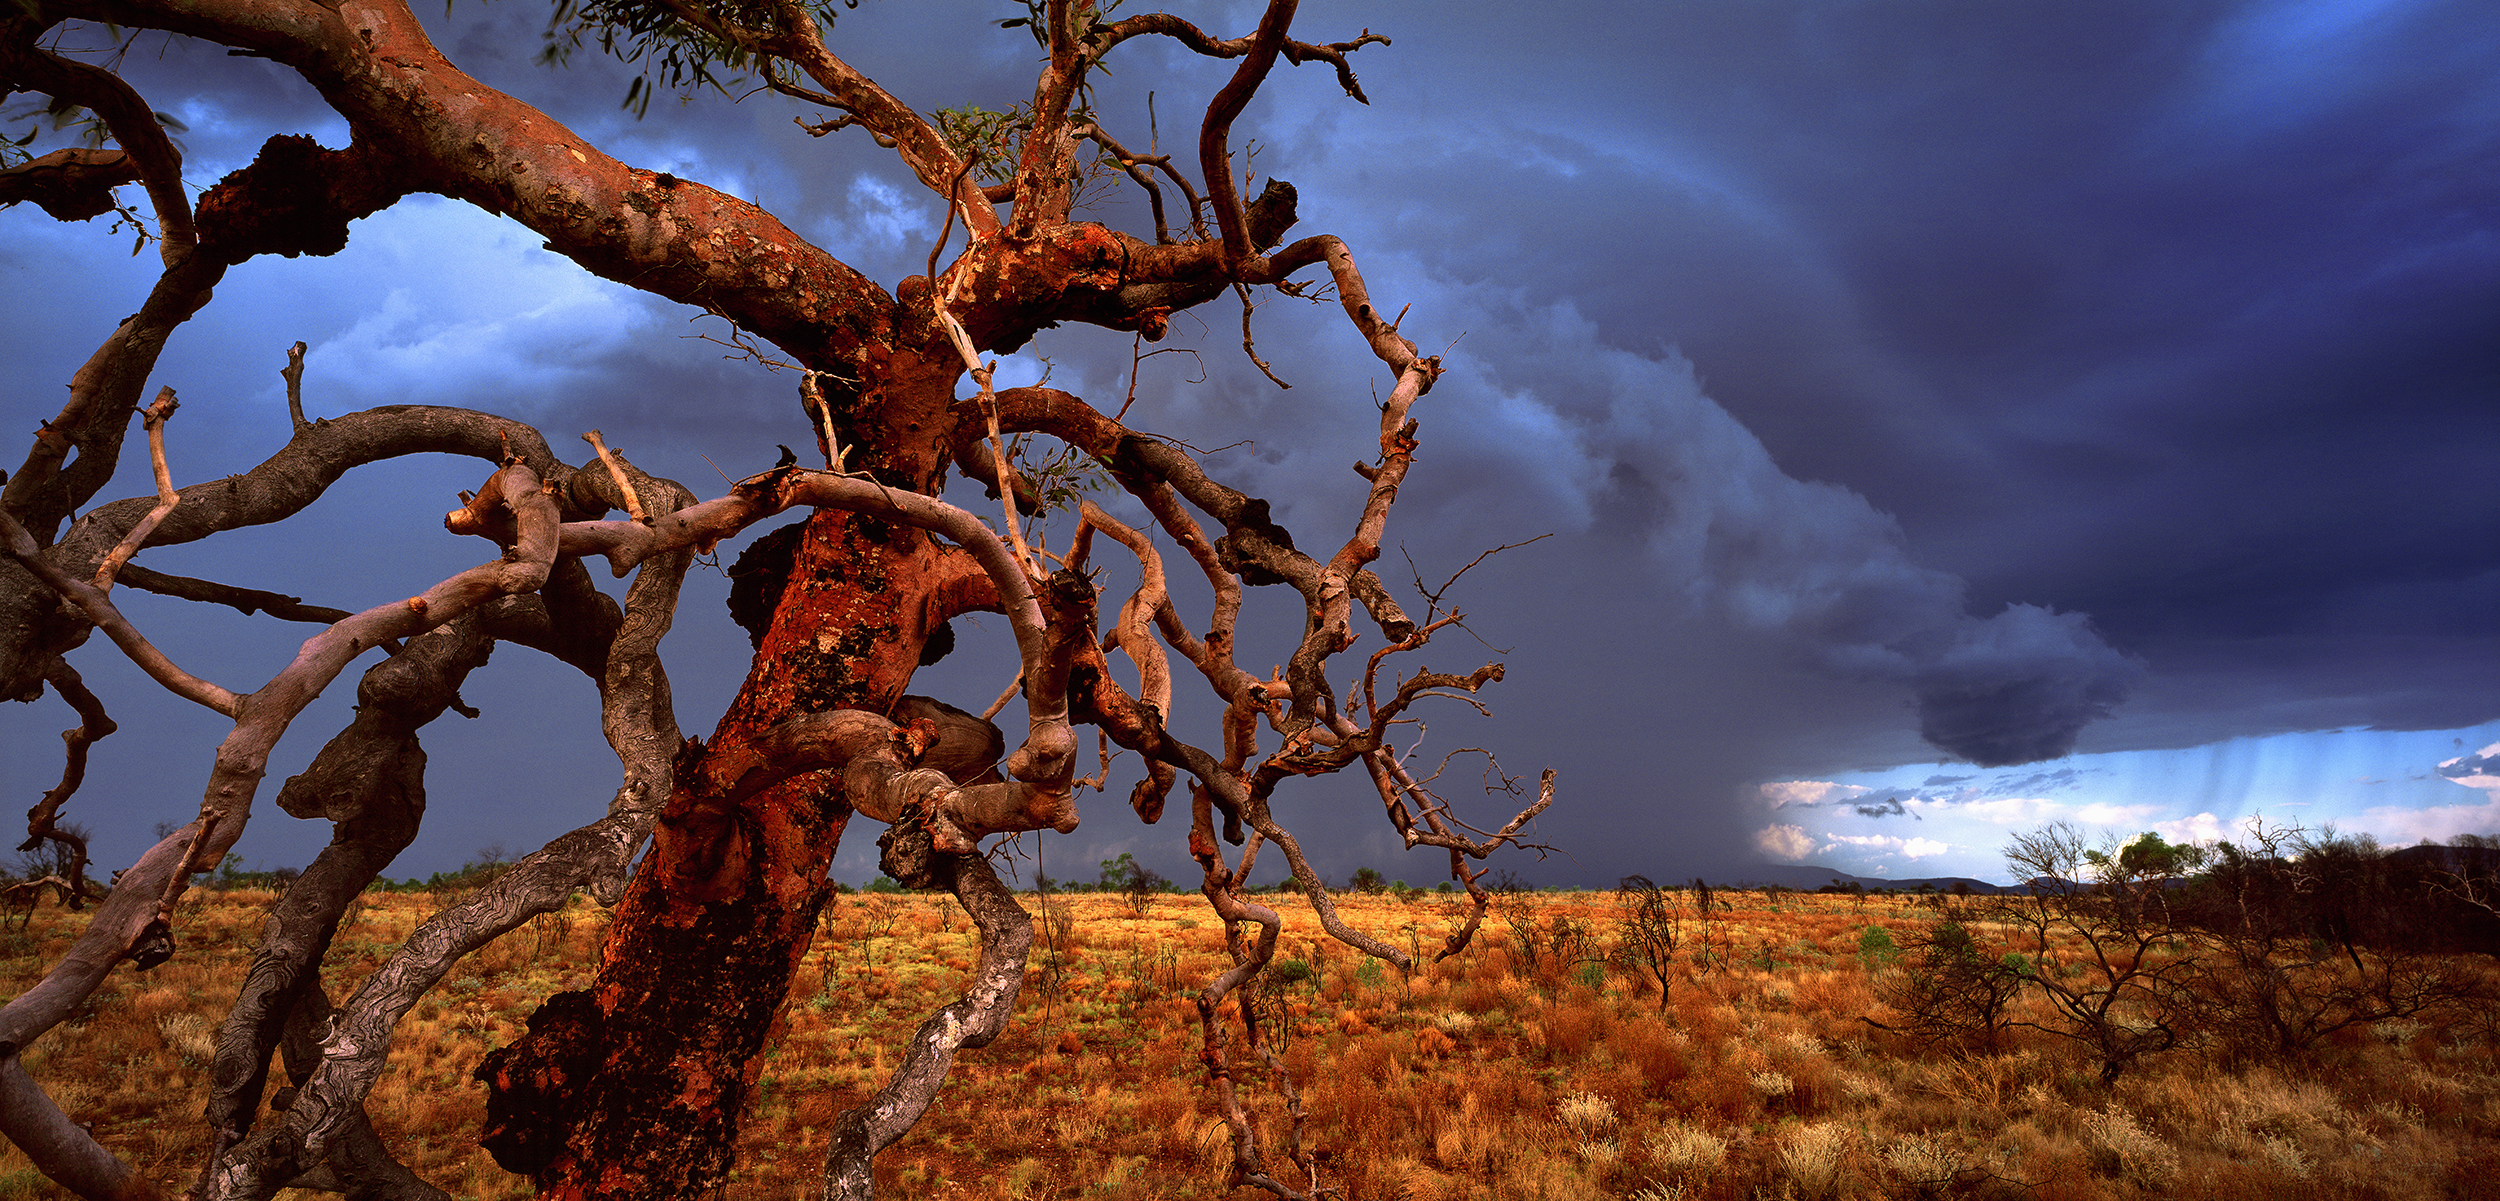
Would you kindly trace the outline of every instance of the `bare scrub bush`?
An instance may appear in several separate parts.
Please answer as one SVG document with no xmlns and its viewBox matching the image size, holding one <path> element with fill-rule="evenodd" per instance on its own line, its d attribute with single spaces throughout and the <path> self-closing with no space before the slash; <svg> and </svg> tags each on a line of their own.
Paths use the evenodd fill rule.
<svg viewBox="0 0 2500 1201">
<path fill-rule="evenodd" d="M 1953 1184 L 1963 1165 L 1961 1155 L 1949 1140 L 1941 1136 L 1911 1135 L 1897 1140 L 1885 1149 L 1882 1156 L 1885 1167 L 1896 1184 L 1913 1196 L 1933 1196 Z"/>
<path fill-rule="evenodd" d="M 1616 927 L 1619 960 L 1631 969 L 1636 979 L 1656 984 L 1659 994 L 1659 1008 L 1662 1013 L 1669 1007 L 1673 968 L 1683 929 L 1683 903 L 1677 894 L 1638 874 L 1624 877 L 1615 891 Z"/>
<path fill-rule="evenodd" d="M 2206 953 L 2204 967 L 2189 980 L 2204 1023 L 2239 1059 L 2304 1059 L 2323 1040 L 2345 1029 L 2406 1022 L 2427 1010 L 2471 1005 L 2479 995 L 2478 980 L 2449 958 L 2430 952 L 2418 915 L 2431 908 L 2443 879 L 2408 890 L 2388 858 L 2367 840 L 2253 823 L 2243 845 L 2224 841 L 2214 846 L 2212 870 L 2197 882 L 2191 916 Z"/>
<path fill-rule="evenodd" d="M 1583 1140 L 1592 1140 L 1603 1136 L 1613 1130 L 1618 1121 L 1613 1105 L 1603 1097 L 1587 1092 L 1573 1092 L 1562 1098 L 1556 1105 L 1556 1117 L 1568 1128 Z"/>
<path fill-rule="evenodd" d="M 1527 980 L 1545 989 L 1561 984 L 1584 966 L 1599 963 L 1593 930 L 1586 920 L 1566 911 L 1544 917 L 1534 894 L 1507 893 L 1499 903 L 1500 913 L 1509 931 L 1509 944 L 1514 960 Z"/>
<path fill-rule="evenodd" d="M 1680 1121 L 1670 1121 L 1648 1135 L 1642 1145 L 1645 1155 L 1656 1168 L 1679 1180 L 1702 1177 L 1716 1172 L 1726 1159 L 1728 1147 L 1727 1140 L 1703 1128 Z"/>
<path fill-rule="evenodd" d="M 2048 1021 L 2022 1019 L 2013 1023 L 2080 1043 L 2099 1059 L 2101 1083 L 2110 1084 L 2143 1055 L 2174 1048 L 2191 1032 L 2194 1005 L 2187 983 L 2202 968 L 2183 923 L 2171 909 L 2171 891 L 2202 859 L 2197 848 L 2169 844 L 2151 832 L 2117 848 L 2093 847 L 2072 824 L 2056 823 L 2016 838 L 2006 849 L 2007 866 L 2018 883 L 2017 891 L 1997 897 L 1986 913 L 2020 929 L 2028 945 L 2026 979 L 2049 1005 Z"/>
<path fill-rule="evenodd" d="M 2017 953 L 1994 954 L 1978 944 L 1965 923 L 1943 918 L 1910 939 L 1903 970 L 1877 984 L 1877 998 L 1892 1011 L 1890 1021 L 1865 1018 L 1870 1025 L 1905 1035 L 1925 1045 L 1947 1043 L 1996 1050 L 2007 1019 L 2007 1009 L 2030 975 L 2030 963 Z"/>
<path fill-rule="evenodd" d="M 1725 916 L 1733 903 L 1727 899 L 1727 890 L 1715 890 L 1704 879 L 1694 878 L 1691 893 L 1698 926 L 1696 941 L 1690 960 L 1698 975 L 1726 969 L 1733 957 L 1735 936 Z"/>
</svg>

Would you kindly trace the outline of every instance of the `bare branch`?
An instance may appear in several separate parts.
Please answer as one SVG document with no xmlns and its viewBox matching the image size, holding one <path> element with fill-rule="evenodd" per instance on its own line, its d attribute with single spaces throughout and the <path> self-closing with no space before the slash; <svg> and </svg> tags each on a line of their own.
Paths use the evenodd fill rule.
<svg viewBox="0 0 2500 1201">
<path fill-rule="evenodd" d="M 1230 126 L 1248 104 L 1274 63 L 1298 4 L 1298 0 L 1270 0 L 1256 31 L 1251 35 L 1234 75 L 1210 102 L 1200 134 L 1200 170 L 1220 228 L 1226 272 L 1238 280 L 1241 267 L 1255 255 L 1233 177 L 1228 145 Z"/>
<path fill-rule="evenodd" d="M 1103 641 L 1104 650 L 1118 648 L 1136 664 L 1141 679 L 1137 696 L 1161 714 L 1171 713 L 1172 691 L 1169 663 L 1149 629 L 1154 615 L 1170 607 L 1162 558 L 1142 533 L 1118 521 L 1088 500 L 1080 500 L 1080 518 L 1085 525 L 1100 529 L 1131 551 L 1139 559 L 1141 574 L 1140 587 L 1123 603 L 1117 623 Z"/>
<path fill-rule="evenodd" d="M 18 849 L 22 852 L 35 850 L 45 839 L 60 841 L 72 847 L 71 868 L 62 884 L 66 904 L 73 909 L 83 908 L 87 889 L 83 874 L 88 855 L 83 841 L 58 825 L 58 813 L 83 783 L 90 745 L 116 732 L 118 726 L 95 695 L 86 688 L 80 675 L 67 662 L 57 661 L 44 678 L 80 717 L 80 725 L 61 734 L 66 746 L 62 779 L 28 811 L 28 836 Z"/>
<path fill-rule="evenodd" d="M 164 546 L 194 541 L 223 530 L 284 520 L 315 500 L 351 468 L 381 459 L 416 453 L 464 454 L 499 462 L 507 452 L 520 454 L 543 478 L 562 481 L 569 499 L 576 499 L 573 472 L 554 459 L 535 430 L 507 420 L 461 409 L 401 406 L 350 414 L 308 426 L 268 460 L 241 476 L 191 485 L 180 490 L 181 504 L 149 535 L 148 546 Z M 64 578 L 86 577 L 156 502 L 143 497 L 102 504 L 82 515 L 44 556 Z M 25 675 L 40 678 L 41 664 L 76 641 L 83 628 L 58 632 L 58 644 L 0 640 L 0 695 Z M 44 630 L 60 624 L 43 619 L 60 591 L 0 586 L 0 629 Z M 39 578 L 49 569 L 26 568 Z"/>
<path fill-rule="evenodd" d="M 1157 244 L 1171 244 L 1173 240 L 1168 223 L 1161 189 L 1141 167 L 1154 167 L 1180 189 L 1189 206 L 1191 225 L 1195 228 L 1203 223 L 1203 201 L 1184 175 L 1173 165 L 1169 155 L 1138 155 L 1125 147 L 1097 124 L 1088 122 L 1071 128 L 1071 136 L 1093 141 L 1112 156 L 1128 177 L 1147 193 L 1156 229 Z"/>
<path fill-rule="evenodd" d="M 160 595 L 224 605 L 247 615 L 260 612 L 282 620 L 329 624 L 353 615 L 344 610 L 304 604 L 299 597 L 156 572 L 133 563 L 124 565 L 114 577 L 119 585 Z"/>
<path fill-rule="evenodd" d="M 154 529 L 177 505 L 179 500 L 172 483 L 164 446 L 164 426 L 178 405 L 173 389 L 165 386 L 144 413 L 152 466 L 157 488 L 157 503 L 105 557 L 92 580 L 95 588 L 110 591 L 117 571 L 139 548 Z"/>
<path fill-rule="evenodd" d="M 1292 385 L 1278 377 L 1272 368 L 1256 351 L 1252 322 L 1255 306 L 1247 287 L 1237 284 L 1233 286 L 1241 305 L 1242 344 L 1246 355 L 1270 381 L 1282 389 L 1289 390 Z"/>
<path fill-rule="evenodd" d="M 455 703 L 462 680 L 485 661 L 492 647 L 483 610 L 410 640 L 407 650 L 366 671 L 354 720 L 316 755 L 305 773 L 288 781 L 276 802 L 296 816 L 331 818 L 334 836 L 275 905 L 243 984 L 218 1037 L 207 1116 L 215 1142 L 202 1168 L 203 1178 L 248 1132 L 265 1084 L 269 1062 L 293 1014 L 316 1003 L 326 1021 L 330 1005 L 319 993 L 319 967 L 343 917 L 355 899 L 415 837 L 424 807 L 423 754 L 415 732 Z M 312 1075 L 307 1063 L 297 1078 Z"/>
<path fill-rule="evenodd" d="M 114 187 L 139 179 L 138 163 L 123 150 L 108 148 L 63 148 L 0 171 L 0 207 L 31 201 L 58 221 L 86 220 L 115 210 Z"/>
<path fill-rule="evenodd" d="M 311 1150 L 351 1129 L 361 1114 L 361 1103 L 383 1070 L 396 1023 L 461 957 L 585 889 L 609 905 L 624 891 L 625 870 L 647 835 L 671 786 L 671 758 L 682 744 L 656 651 L 674 618 L 677 593 L 692 556 L 678 549 L 652 553 L 628 591 L 624 613 L 603 658 L 600 680 L 604 732 L 625 770 L 605 817 L 560 836 L 469 897 L 430 919 L 357 989 L 336 1018 L 319 1064 L 304 1080 L 282 1126 L 258 1135 L 213 1166 L 207 1197 L 266 1197 L 318 1159 Z M 644 478 L 637 489 L 674 508 L 689 499 L 681 488 Z"/>
<path fill-rule="evenodd" d="M 15 1053 L 0 1056 L 0 1132 L 21 1149 L 46 1177 L 83 1197 L 145 1201 L 160 1195 L 150 1182 L 95 1141 L 89 1129 L 73 1123 L 27 1074 Z"/>
<path fill-rule="evenodd" d="M 1127 18 L 1107 26 L 1098 26 L 1092 35 L 1106 47 L 1132 37 L 1151 34 L 1173 38 L 1200 55 L 1223 58 L 1240 58 L 1254 47 L 1254 38 L 1214 39 L 1186 21 L 1162 12 Z M 1344 56 L 1370 44 L 1390 45 L 1390 38 L 1364 31 L 1356 40 L 1318 45 L 1287 40 L 1280 49 L 1289 62 L 1324 61 L 1336 67 L 1338 81 L 1349 97 L 1368 104 Z"/>
<path fill-rule="evenodd" d="M 229 690 L 184 671 L 138 632 L 111 602 L 107 593 L 89 582 L 70 578 L 41 553 L 26 530 L 6 510 L 0 510 L 0 540 L 11 558 L 61 598 L 72 602 L 146 673 L 175 694 L 230 717 L 237 716 L 240 698 Z"/>
<path fill-rule="evenodd" d="M 880 145 L 896 149 L 925 185 L 959 208 L 968 227 L 982 237 L 998 230 L 998 221 L 976 188 L 968 188 L 959 177 L 957 158 L 929 122 L 829 50 L 819 35 L 815 20 L 798 0 L 771 0 L 762 7 L 769 26 L 743 27 L 711 8 L 679 0 L 660 0 L 670 12 L 689 25 L 757 54 L 786 60 L 816 82 L 822 92 L 798 88 L 774 70 L 765 72 L 767 83 L 778 91 L 845 112 L 847 119 L 809 130 L 820 135 L 853 123 L 868 129 Z"/>
<path fill-rule="evenodd" d="M 1001 440 L 997 395 L 993 387 L 993 369 L 984 365 L 964 327 L 947 311 L 946 300 L 953 298 L 950 294 L 936 303 L 936 316 L 979 389 L 975 402 L 984 419 L 989 445 L 991 479 L 1000 482 L 1004 526 L 1018 564 L 1030 579 L 1039 579 L 1042 574 L 1023 538 L 1014 501 L 1019 480 Z M 952 282 L 961 283 L 960 275 Z"/>
<path fill-rule="evenodd" d="M 299 340 L 288 350 L 288 365 L 280 371 L 286 385 L 286 394 L 292 428 L 299 431 L 308 424 L 302 405 L 301 388 L 305 356 L 308 349 L 306 342 Z"/>
<path fill-rule="evenodd" d="M 181 183 L 181 156 L 145 100 L 122 79 L 105 69 L 14 42 L 0 49 L 0 73 L 22 88 L 48 94 L 84 107 L 99 116 L 120 148 L 118 152 L 77 151 L 59 152 L 93 161 L 102 155 L 117 153 L 126 156 L 127 169 L 145 185 L 158 218 L 161 257 L 169 270 L 186 257 L 197 240 L 190 201 Z M 108 209 L 95 209 L 81 215 L 96 215 Z M 59 220 L 79 219 L 53 212 Z"/>
<path fill-rule="evenodd" d="M 866 1105 L 840 1113 L 832 1129 L 821 1195 L 829 1201 L 864 1201 L 873 1195 L 872 1157 L 907 1133 L 934 1099 L 959 1048 L 988 1046 L 1011 1020 L 1031 947 L 1032 923 L 981 854 L 934 854 L 926 856 L 927 875 L 897 875 L 917 885 L 946 887 L 972 918 L 981 937 L 981 951 L 964 995 L 921 1023 L 889 1080 Z M 908 826 L 888 832 L 886 864 L 895 865 L 898 857 L 892 844 L 914 837 Z"/>
<path fill-rule="evenodd" d="M 594 429 L 583 435 L 583 440 L 591 445 L 625 501 L 625 507 L 631 519 L 639 523 L 648 524 L 648 520 L 638 496 L 617 458 L 604 443 L 598 430 Z"/>
</svg>

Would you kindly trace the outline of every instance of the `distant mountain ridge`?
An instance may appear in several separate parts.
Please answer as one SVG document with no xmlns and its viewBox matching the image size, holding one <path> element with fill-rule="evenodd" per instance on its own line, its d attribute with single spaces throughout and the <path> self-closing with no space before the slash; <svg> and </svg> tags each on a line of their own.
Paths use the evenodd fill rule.
<svg viewBox="0 0 2500 1201">
<path fill-rule="evenodd" d="M 1770 885 L 1810 892 L 1835 883 L 1844 886 L 1854 882 L 1867 890 L 1888 889 L 1915 892 L 1922 884 L 1938 892 L 1954 892 L 1956 884 L 1967 886 L 1968 893 L 1986 895 L 2024 891 L 2025 885 L 2002 885 L 1968 877 L 1951 876 L 1893 879 L 1860 876 L 1813 864 L 1772 864 L 1756 863 L 1703 873 L 1713 887 L 1757 888 Z M 2455 872 L 2490 869 L 2500 864 L 2500 847 L 2462 847 L 2429 844 L 2381 851 L 2382 857 L 2391 864 Z M 1690 885 L 1692 876 L 1658 883 Z M 2171 887 L 2185 886 L 2187 879 L 2173 880 Z"/>
<path fill-rule="evenodd" d="M 1968 877 L 1951 876 L 1893 879 L 1860 876 L 1812 864 L 1757 864 L 1738 866 L 1701 874 L 1713 887 L 1757 888 L 1771 885 L 1809 892 L 1835 883 L 1844 887 L 1853 883 L 1869 891 L 1884 889 L 1915 891 L 1923 885 L 1937 892 L 1954 892 L 1958 884 L 1971 893 L 1985 895 L 2014 890 L 2010 887 Z M 1658 881 L 1663 884 L 1690 884 L 1692 879 Z"/>
</svg>

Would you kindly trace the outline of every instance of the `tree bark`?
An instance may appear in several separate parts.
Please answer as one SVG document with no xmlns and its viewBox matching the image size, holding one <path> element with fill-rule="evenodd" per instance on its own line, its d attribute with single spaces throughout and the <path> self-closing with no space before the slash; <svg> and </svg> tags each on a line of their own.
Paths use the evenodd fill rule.
<svg viewBox="0 0 2500 1201">
<path fill-rule="evenodd" d="M 530 1174 L 547 1197 L 681 1196 L 710 1190 L 726 1175 L 739 1117 L 759 1072 L 759 1056 L 807 948 L 827 894 L 825 874 L 852 812 L 833 773 L 816 773 L 727 802 L 703 764 L 746 751 L 789 715 L 847 709 L 892 712 L 932 629 L 953 615 L 931 601 L 961 590 L 938 542 L 918 530 L 836 510 L 809 517 L 785 590 L 744 687 L 707 745 L 691 742 L 676 763 L 674 786 L 647 855 L 619 903 L 596 976 L 587 990 L 554 996 L 531 1020 L 529 1033 L 480 1067 L 491 1093 L 485 1144 L 506 1169 Z"/>
<path fill-rule="evenodd" d="M 415 838 L 424 810 L 424 754 L 415 732 L 450 706 L 464 677 L 485 662 L 493 646 L 482 611 L 415 639 L 400 653 L 368 670 L 359 689 L 357 714 L 350 726 L 322 749 L 306 772 L 289 780 L 276 799 L 281 808 L 300 817 L 327 817 L 335 823 L 333 839 L 292 884 L 271 913 L 249 972 L 221 1032 L 211 1073 L 212 1093 L 206 1114 L 216 1142 L 211 1165 L 247 1134 L 261 1102 L 270 1060 L 291 1020 L 320 994 L 319 969 L 344 914 L 364 888 Z M 325 997 L 316 1004 L 325 1023 L 331 1009 Z"/>
<path fill-rule="evenodd" d="M 901 859 L 911 863 L 899 877 L 916 887 L 940 887 L 954 895 L 976 925 L 982 945 L 972 980 L 963 995 L 924 1021 L 916 1030 L 892 1076 L 867 1105 L 840 1113 L 831 1132 L 821 1195 L 825 1201 L 869 1201 L 874 1195 L 873 1157 L 907 1133 L 936 1098 L 959 1048 L 988 1046 L 1003 1030 L 1012 1016 L 1032 943 L 1032 922 L 981 854 L 935 854 L 928 831 L 914 822 L 893 826 L 881 841 L 889 867 Z"/>
</svg>

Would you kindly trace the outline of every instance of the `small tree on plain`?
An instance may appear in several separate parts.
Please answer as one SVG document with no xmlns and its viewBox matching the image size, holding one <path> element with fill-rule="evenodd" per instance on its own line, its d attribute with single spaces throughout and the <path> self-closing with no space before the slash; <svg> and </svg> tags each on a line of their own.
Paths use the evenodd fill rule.
<svg viewBox="0 0 2500 1201">
<path fill-rule="evenodd" d="M 2202 862 L 2202 853 L 2193 846 L 2170 844 L 2151 832 L 2119 847 L 2095 846 L 2071 823 L 2055 823 L 2016 838 L 2004 852 L 2016 889 L 1993 898 L 1983 912 L 2023 933 L 2030 969 L 2024 977 L 2048 1002 L 2052 1020 L 2012 1022 L 2081 1043 L 2099 1059 L 2103 1084 L 2114 1083 L 2137 1057 L 2175 1047 L 2193 1031 L 2195 1005 L 2188 986 L 2200 965 L 2187 931 L 2172 910 L 2172 889 Z"/>
<path fill-rule="evenodd" d="M 1622 877 L 1615 892 L 1616 922 L 1620 957 L 1640 976 L 1658 986 L 1660 1011 L 1665 1011 L 1670 1003 L 1671 972 L 1683 933 L 1683 901 L 1675 892 L 1663 887 L 1639 874 Z"/>
<path fill-rule="evenodd" d="M 2440 897 L 2437 877 L 2409 890 L 2373 842 L 2253 821 L 2243 841 L 2217 843 L 2193 900 L 2195 935 L 2208 954 L 2191 984 L 2202 1022 L 2236 1055 L 2253 1059 L 2298 1059 L 2335 1032 L 2465 1002 L 2480 992 L 2480 975 L 2424 946 L 2422 925 Z"/>
<path fill-rule="evenodd" d="M 1159 896 L 1170 889 L 1172 882 L 1161 874 L 1136 862 L 1132 853 L 1122 852 L 1117 859 L 1102 861 L 1101 884 L 1104 890 L 1118 893 L 1133 916 L 1142 918 L 1148 913 Z"/>
<path fill-rule="evenodd" d="M 1692 882 L 1691 893 L 1698 922 L 1697 944 L 1689 958 L 1696 972 L 1703 974 L 1725 968 L 1733 956 L 1733 937 L 1723 916 L 1728 903 L 1722 894 L 1726 890 L 1714 889 L 1704 878 L 1696 877 Z"/>
<path fill-rule="evenodd" d="M 1993 953 L 1976 942 L 1965 922 L 1949 917 L 1935 922 L 1909 940 L 1901 973 L 1878 981 L 1876 995 L 1894 1014 L 1889 1022 L 1866 1017 L 1868 1024 L 1908 1036 L 1923 1043 L 1969 1042 L 1993 1051 L 2007 1022 L 2007 1009 L 2031 974 L 2031 965 L 2017 953 Z"/>
</svg>

